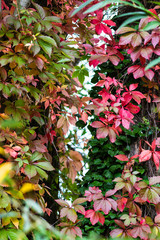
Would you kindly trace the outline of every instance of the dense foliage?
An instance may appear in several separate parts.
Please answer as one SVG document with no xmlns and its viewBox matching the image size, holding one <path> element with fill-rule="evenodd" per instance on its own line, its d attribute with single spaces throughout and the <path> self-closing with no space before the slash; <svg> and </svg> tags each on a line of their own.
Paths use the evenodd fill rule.
<svg viewBox="0 0 160 240">
<path fill-rule="evenodd" d="M 51 8 L 45 8 L 33 2 L 29 8 L 21 8 L 21 2 L 15 0 L 10 8 L 2 2 L 0 39 L 1 43 L 0 52 L 0 75 L 1 107 L 0 120 L 1 126 L 0 139 L 1 167 L 0 192 L 1 196 L 0 203 L 1 223 L 0 236 L 4 239 L 38 239 L 58 239 L 63 237 L 42 218 L 37 215 L 43 213 L 49 216 L 49 222 L 54 226 L 57 222 L 63 233 L 73 239 L 77 236 L 83 236 L 80 227 L 88 218 L 93 226 L 98 222 L 106 225 L 97 233 L 109 234 L 108 227 L 112 229 L 110 233 L 111 237 L 128 237 L 144 239 L 154 239 L 159 236 L 160 212 L 159 204 L 160 200 L 160 176 L 158 176 L 160 153 L 159 125 L 159 61 L 160 49 L 159 44 L 160 29 L 159 6 L 149 10 L 137 1 L 117 1 L 138 8 L 140 12 L 128 13 L 128 18 L 119 29 L 116 29 L 116 22 L 110 19 L 110 14 L 104 15 L 113 9 L 112 1 L 68 1 L 46 2 Z M 91 116 L 90 131 L 94 137 L 88 142 L 89 152 L 89 158 L 88 163 L 90 168 L 81 187 L 84 197 L 75 198 L 77 191 L 75 182 L 77 174 L 82 168 L 82 155 L 72 148 L 68 134 L 70 125 L 75 125 L 78 120 L 87 124 L 88 116 Z M 88 76 L 87 68 L 83 66 L 75 66 L 80 59 L 87 59 L 90 65 L 96 67 L 96 74 L 92 81 L 96 84 L 89 97 L 80 97 L 76 90 L 83 87 L 84 76 Z M 68 185 L 73 195 L 71 204 L 63 198 L 63 189 Z M 63 220 L 60 224 L 57 216 L 59 205 L 62 207 L 60 211 L 60 216 Z M 61 187 L 62 180 L 67 182 Z M 113 229 L 116 223 L 120 227 Z M 75 5 L 79 7 L 74 11 Z M 86 226 L 83 231 L 88 231 Z"/>
</svg>

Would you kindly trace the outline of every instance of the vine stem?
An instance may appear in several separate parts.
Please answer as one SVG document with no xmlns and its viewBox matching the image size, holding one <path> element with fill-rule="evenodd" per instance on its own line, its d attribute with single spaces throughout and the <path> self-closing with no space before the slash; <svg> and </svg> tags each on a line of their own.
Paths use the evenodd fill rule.
<svg viewBox="0 0 160 240">
<path fill-rule="evenodd" d="M 18 16 L 22 29 L 23 32 L 25 32 L 24 29 L 23 24 L 20 17 L 20 13 L 18 5 L 17 0 L 14 0 L 14 4 L 16 5 L 16 8 Z"/>
</svg>

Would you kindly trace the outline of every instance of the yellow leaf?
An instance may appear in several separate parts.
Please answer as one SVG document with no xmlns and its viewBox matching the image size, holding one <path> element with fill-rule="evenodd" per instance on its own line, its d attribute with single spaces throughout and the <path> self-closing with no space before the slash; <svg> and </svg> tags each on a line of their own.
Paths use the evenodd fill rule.
<svg viewBox="0 0 160 240">
<path fill-rule="evenodd" d="M 11 218 L 11 220 L 14 226 L 18 229 L 19 225 L 19 220 L 16 218 Z"/>
<path fill-rule="evenodd" d="M 12 163 L 10 162 L 6 162 L 8 163 L 4 163 L 0 165 L 0 183 L 3 182 L 4 179 L 8 174 L 10 172 L 12 168 Z M 0 154 L 2 154 L 1 151 L 3 152 L 4 151 L 3 148 L 0 147 Z"/>
<path fill-rule="evenodd" d="M 29 192 L 34 190 L 34 185 L 31 183 L 24 183 L 20 190 L 23 194 L 24 193 Z"/>
<path fill-rule="evenodd" d="M 3 148 L 1 146 L 0 148 L 0 154 L 3 156 L 6 154 Z"/>
</svg>

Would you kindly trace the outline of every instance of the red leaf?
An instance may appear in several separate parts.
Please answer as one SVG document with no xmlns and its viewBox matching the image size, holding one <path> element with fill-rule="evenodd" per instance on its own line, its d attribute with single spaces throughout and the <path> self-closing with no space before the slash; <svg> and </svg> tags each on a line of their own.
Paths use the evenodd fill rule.
<svg viewBox="0 0 160 240">
<path fill-rule="evenodd" d="M 149 150 L 143 150 L 139 156 L 139 162 L 142 162 L 147 161 L 151 158 L 152 154 L 153 153 Z"/>
<path fill-rule="evenodd" d="M 86 219 L 87 218 L 90 218 L 90 220 L 93 226 L 94 225 L 99 221 L 103 226 L 105 220 L 104 216 L 102 214 L 91 209 L 92 210 L 87 210 L 85 214 Z"/>
<path fill-rule="evenodd" d="M 114 219 L 116 220 L 114 220 L 117 225 L 122 228 L 125 229 L 125 227 L 124 223 L 120 220 Z"/>
<path fill-rule="evenodd" d="M 131 103 L 129 103 L 129 105 L 128 103 L 126 107 L 125 105 L 125 109 L 129 110 L 131 113 L 136 114 L 140 111 L 140 107 L 135 105 Z"/>
<path fill-rule="evenodd" d="M 103 20 L 103 22 L 111 26 L 116 26 L 116 23 L 111 20 Z"/>
<path fill-rule="evenodd" d="M 122 197 L 122 198 L 117 200 L 118 207 L 121 212 L 123 212 L 123 211 L 125 207 L 127 202 L 127 198 Z"/>
<path fill-rule="evenodd" d="M 118 160 L 123 161 L 129 161 L 128 157 L 122 154 L 118 154 L 120 155 L 113 156 L 116 157 Z"/>
<path fill-rule="evenodd" d="M 153 152 L 153 160 L 156 166 L 157 170 L 159 169 L 159 164 L 160 156 L 156 153 L 158 152 Z"/>
</svg>

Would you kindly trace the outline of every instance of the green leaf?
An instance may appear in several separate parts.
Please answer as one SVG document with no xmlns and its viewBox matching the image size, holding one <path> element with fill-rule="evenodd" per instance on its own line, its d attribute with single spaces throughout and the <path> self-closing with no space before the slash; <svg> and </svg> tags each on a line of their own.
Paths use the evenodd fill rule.
<svg viewBox="0 0 160 240">
<path fill-rule="evenodd" d="M 148 31 L 157 27 L 160 26 L 160 22 L 158 21 L 152 21 L 148 23 L 143 29 L 144 31 Z"/>
<path fill-rule="evenodd" d="M 37 152 L 34 152 L 30 159 L 32 162 L 36 161 L 42 158 L 43 157 L 41 153 Z"/>
<path fill-rule="evenodd" d="M 16 81 L 18 81 L 24 83 L 27 81 L 24 79 L 25 78 L 20 76 L 15 78 L 14 77 L 12 78 Z"/>
<path fill-rule="evenodd" d="M 14 26 L 17 31 L 21 26 L 21 24 L 19 20 L 14 20 Z"/>
<path fill-rule="evenodd" d="M 19 239 L 24 240 L 28 240 L 28 239 L 23 231 L 22 231 L 18 229 L 19 230 L 15 229 L 7 229 L 7 234 L 10 240 L 19 240 L 17 239 L 21 240 Z"/>
<path fill-rule="evenodd" d="M 31 119 L 33 119 L 41 126 L 43 126 L 45 123 L 44 119 L 41 117 L 37 117 L 35 116 Z"/>
<path fill-rule="evenodd" d="M 47 181 L 48 176 L 46 172 L 40 168 L 35 166 L 35 167 L 37 171 L 41 177 L 46 179 Z"/>
<path fill-rule="evenodd" d="M 5 230 L 0 230 L 0 234 L 1 240 L 8 240 L 7 231 L 7 229 L 3 229 Z"/>
<path fill-rule="evenodd" d="M 41 24 L 40 23 L 36 23 L 34 26 L 34 31 L 37 33 L 41 32 Z"/>
<path fill-rule="evenodd" d="M 47 18 L 46 16 L 44 20 L 48 21 L 61 23 L 62 21 L 59 17 L 53 16 L 47 16 Z"/>
<path fill-rule="evenodd" d="M 52 23 L 48 21 L 42 20 L 41 23 L 44 27 L 46 31 L 48 31 L 53 27 Z"/>
<path fill-rule="evenodd" d="M 39 38 L 48 43 L 49 43 L 54 46 L 57 47 L 57 45 L 56 41 L 52 38 L 48 36 L 41 35 L 37 37 Z"/>
<path fill-rule="evenodd" d="M 155 59 L 148 64 L 145 68 L 145 70 L 147 70 L 160 63 L 160 57 L 159 57 Z"/>
<path fill-rule="evenodd" d="M 8 86 L 6 85 L 4 85 L 3 88 L 3 93 L 7 95 L 8 97 L 10 94 L 10 90 Z"/>
<path fill-rule="evenodd" d="M 76 10 L 75 9 L 71 15 L 71 17 L 72 17 L 81 10 L 89 4 L 95 0 L 89 0 L 79 6 Z"/>
<path fill-rule="evenodd" d="M 13 56 L 15 57 L 13 58 L 20 68 L 21 67 L 24 65 L 25 65 L 26 62 L 25 59 L 22 58 L 17 56 Z"/>
<path fill-rule="evenodd" d="M 32 1 L 32 3 L 37 10 L 41 18 L 44 19 L 46 15 L 44 10 L 39 4 L 35 3 Z"/>
<path fill-rule="evenodd" d="M 60 60 L 59 59 L 58 63 L 69 62 L 72 60 L 68 58 L 64 58 Z"/>
<path fill-rule="evenodd" d="M 10 203 L 10 199 L 7 193 L 3 191 L 0 191 L 0 208 L 4 208 L 8 207 L 8 206 Z"/>
<path fill-rule="evenodd" d="M 153 3 L 157 5 L 160 5 L 160 2 L 154 1 L 148 1 L 149 3 Z"/>
<path fill-rule="evenodd" d="M 32 165 L 28 165 L 24 168 L 26 169 L 24 170 L 26 175 L 27 175 L 29 179 L 30 179 L 36 175 L 37 174 L 36 167 Z"/>
<path fill-rule="evenodd" d="M 105 0 L 105 1 L 98 3 L 94 5 L 90 8 L 83 13 L 88 13 L 93 12 L 107 5 L 108 4 L 113 4 L 113 0 Z M 123 5 L 127 5 L 131 6 L 135 8 L 139 8 L 139 9 L 143 8 L 145 9 L 143 5 L 143 3 L 142 5 L 139 1 L 135 0 L 133 1 L 139 5 L 139 6 L 134 5 L 136 4 L 132 4 L 126 1 L 119 0 L 115 0 L 114 3 L 122 3 Z M 88 2 L 87 6 L 89 4 Z"/>
<path fill-rule="evenodd" d="M 50 162 L 46 162 L 48 161 L 44 162 L 37 162 L 36 165 L 37 166 L 45 170 L 49 171 L 53 171 L 54 169 Z"/>
<path fill-rule="evenodd" d="M 10 64 L 10 60 L 9 56 L 7 56 L 3 55 L 0 59 L 0 61 L 1 67 L 7 65 L 9 62 Z"/>
<path fill-rule="evenodd" d="M 95 4 L 83 13 L 85 13 L 85 14 L 93 12 L 101 8 L 102 8 L 108 4 L 108 3 L 105 2 L 107 1 L 102 1 L 104 2 L 100 2 L 96 4 Z M 113 4 L 113 1 L 112 2 Z"/>
<path fill-rule="evenodd" d="M 51 57 L 52 51 L 52 45 L 40 39 L 38 39 L 38 42 L 41 47 L 46 54 L 50 57 Z"/>
<path fill-rule="evenodd" d="M 19 129 L 23 127 L 23 123 L 14 119 L 8 119 L 4 121 L 1 123 L 2 128 L 3 128 L 18 129 L 19 127 Z"/>
<path fill-rule="evenodd" d="M 115 19 L 121 17 L 133 15 L 143 15 L 147 16 L 145 12 L 140 11 L 138 12 L 131 12 L 118 15 L 114 17 Z"/>
<path fill-rule="evenodd" d="M 148 15 L 137 15 L 139 16 L 135 15 L 137 16 L 133 16 L 124 21 L 122 25 L 121 23 L 121 25 L 118 29 L 119 29 L 131 23 L 146 17 Z M 119 30 L 117 30 L 117 31 L 118 31 Z"/>
</svg>

